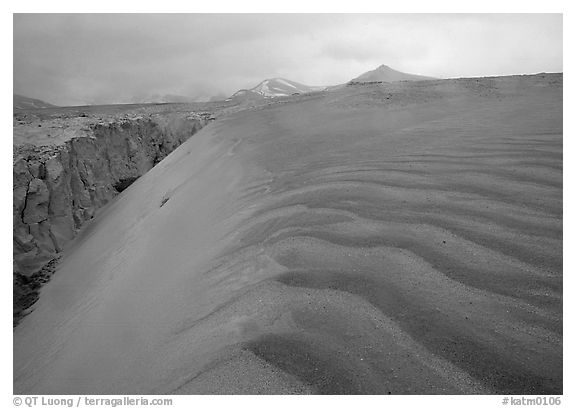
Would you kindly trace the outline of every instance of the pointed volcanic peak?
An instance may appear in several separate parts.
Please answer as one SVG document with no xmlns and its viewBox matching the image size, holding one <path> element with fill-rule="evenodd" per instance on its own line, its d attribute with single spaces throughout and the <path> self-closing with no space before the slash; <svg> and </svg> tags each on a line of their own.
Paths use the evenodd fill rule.
<svg viewBox="0 0 576 408">
<path fill-rule="evenodd" d="M 229 100 L 235 98 L 252 99 L 271 98 L 287 96 L 295 94 L 309 93 L 309 92 L 322 90 L 326 87 L 311 86 L 305 85 L 297 82 L 282 78 L 273 78 L 264 80 L 255 87 L 250 89 L 244 89 L 235 93 Z"/>
<path fill-rule="evenodd" d="M 431 80 L 438 79 L 432 77 L 410 74 L 404 73 L 393 69 L 386 65 L 382 65 L 375 69 L 376 70 L 369 71 L 351 80 L 350 82 L 362 83 L 371 82 L 387 82 L 410 81 L 416 81 Z"/>
<path fill-rule="evenodd" d="M 41 109 L 55 107 L 57 106 L 48 103 L 41 100 L 27 97 L 21 95 L 13 94 L 13 109 Z"/>
</svg>

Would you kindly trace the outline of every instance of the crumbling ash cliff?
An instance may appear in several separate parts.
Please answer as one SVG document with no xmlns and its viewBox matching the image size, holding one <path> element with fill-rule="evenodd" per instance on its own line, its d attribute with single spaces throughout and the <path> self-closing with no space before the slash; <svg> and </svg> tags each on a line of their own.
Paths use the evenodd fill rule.
<svg viewBox="0 0 576 408">
<path fill-rule="evenodd" d="M 26 310 L 38 299 L 39 287 L 48 280 L 53 272 L 60 253 L 75 236 L 85 223 L 92 219 L 101 208 L 195 133 L 213 119 L 210 113 L 181 111 L 114 115 L 104 118 L 82 113 L 73 115 L 54 115 L 47 117 L 40 117 L 24 112 L 17 112 L 14 116 L 13 187 L 13 265 L 14 325 L 26 314 Z"/>
</svg>

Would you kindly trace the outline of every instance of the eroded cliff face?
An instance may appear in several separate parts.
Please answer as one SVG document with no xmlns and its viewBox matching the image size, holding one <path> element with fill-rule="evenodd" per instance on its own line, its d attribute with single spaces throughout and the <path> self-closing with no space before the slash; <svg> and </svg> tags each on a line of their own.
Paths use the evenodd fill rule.
<svg viewBox="0 0 576 408">
<path fill-rule="evenodd" d="M 50 278 L 60 253 L 87 221 L 93 218 L 97 211 L 205 125 L 212 119 L 209 114 L 176 113 L 122 119 L 105 123 L 91 123 L 83 130 L 85 134 L 48 146 L 29 145 L 15 145 L 13 168 L 13 228 L 14 294 L 14 325 L 22 318 L 26 310 L 37 300 L 39 287 Z"/>
</svg>

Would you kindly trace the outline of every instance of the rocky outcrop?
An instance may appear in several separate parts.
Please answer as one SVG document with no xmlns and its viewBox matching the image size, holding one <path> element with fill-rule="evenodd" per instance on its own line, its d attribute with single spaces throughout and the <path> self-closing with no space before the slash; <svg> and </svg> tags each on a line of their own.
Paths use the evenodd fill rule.
<svg viewBox="0 0 576 408">
<path fill-rule="evenodd" d="M 13 233 L 14 289 L 14 320 L 16 325 L 26 309 L 37 300 L 39 287 L 50 277 L 59 254 L 87 221 L 93 218 L 97 211 L 211 120 L 209 114 L 167 114 L 90 124 L 85 136 L 71 138 L 58 145 L 44 146 L 21 145 L 15 147 L 13 167 Z"/>
</svg>

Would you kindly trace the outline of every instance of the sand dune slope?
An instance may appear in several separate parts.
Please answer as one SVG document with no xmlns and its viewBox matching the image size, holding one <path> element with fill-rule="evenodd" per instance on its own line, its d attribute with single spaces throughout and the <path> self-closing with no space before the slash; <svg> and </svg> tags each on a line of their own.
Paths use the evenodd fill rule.
<svg viewBox="0 0 576 408">
<path fill-rule="evenodd" d="M 304 393 L 357 394 L 455 393 L 562 394 L 562 74 L 547 75 L 349 86 L 336 92 L 298 97 L 290 101 L 238 113 L 207 126 L 129 188 L 96 219 L 64 257 L 56 276 L 44 289 L 35 311 L 15 330 L 14 385 L 16 393 Z"/>
</svg>

